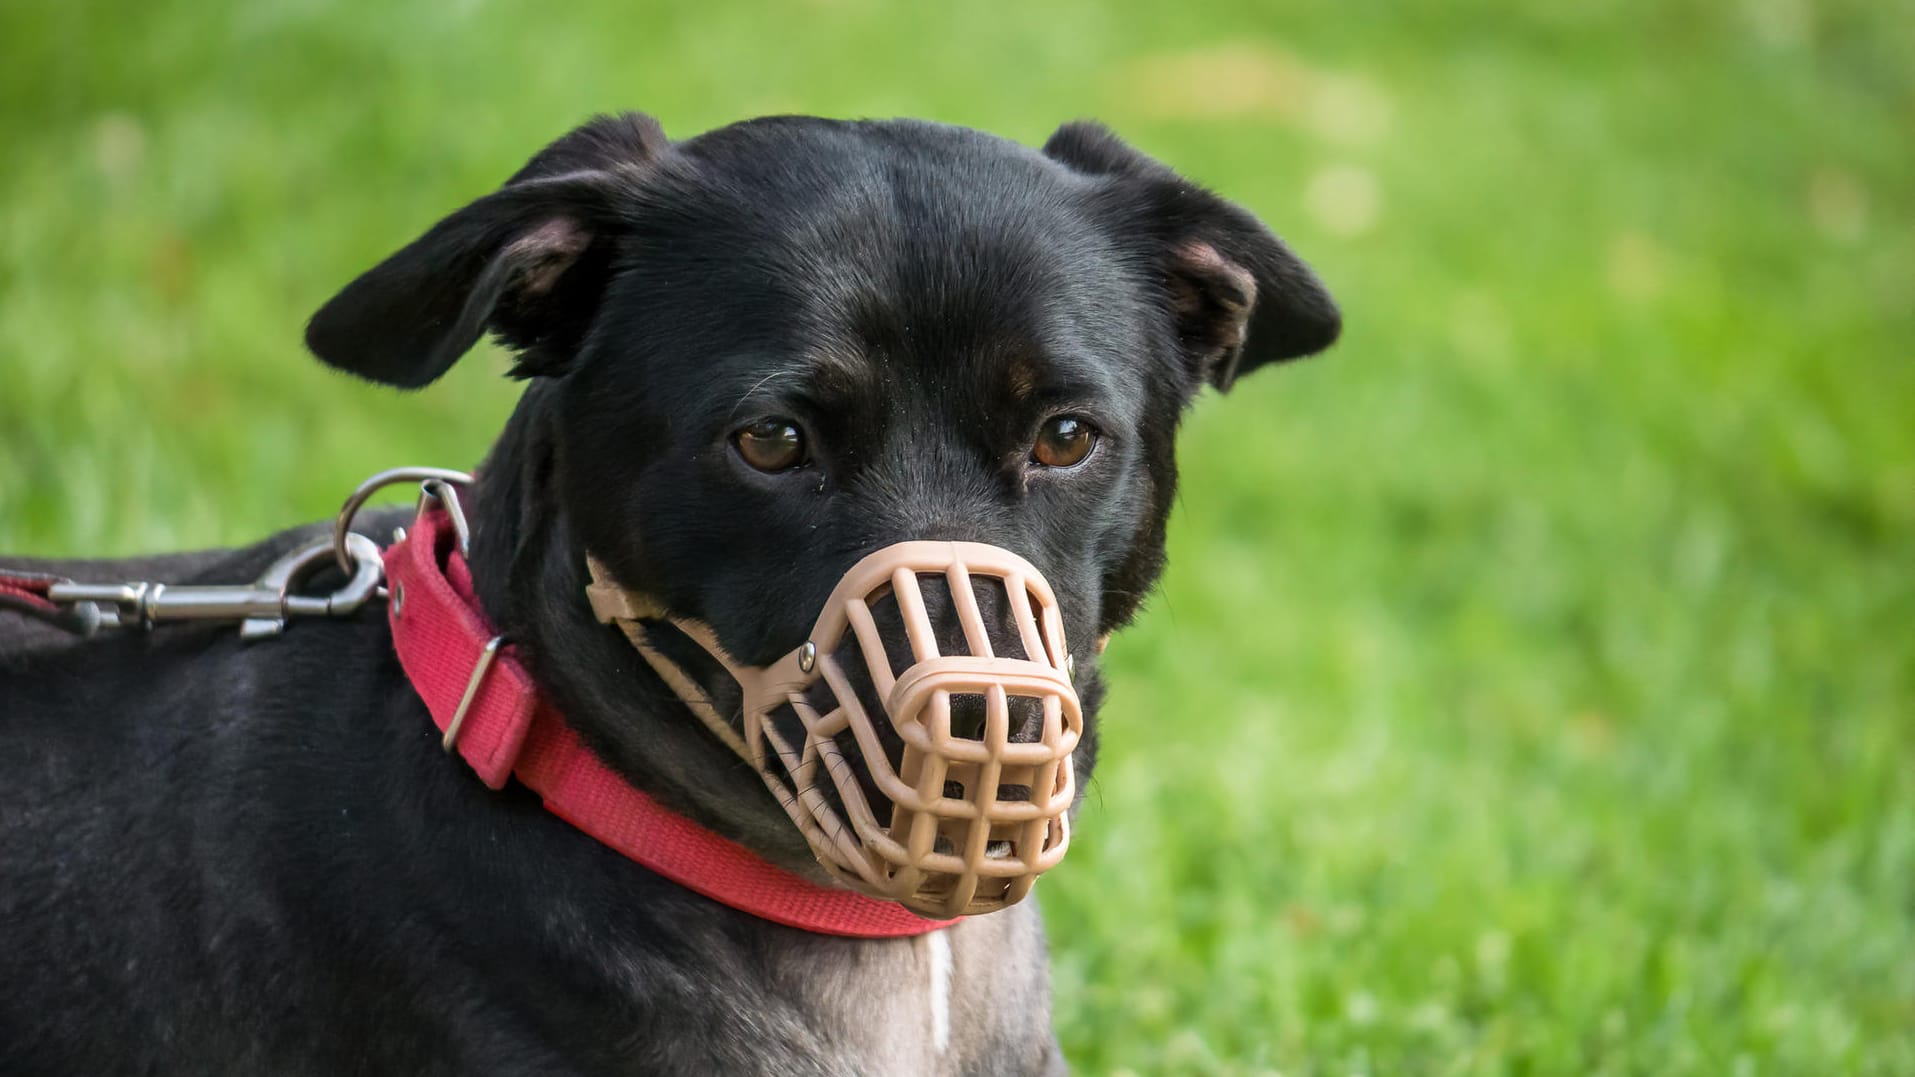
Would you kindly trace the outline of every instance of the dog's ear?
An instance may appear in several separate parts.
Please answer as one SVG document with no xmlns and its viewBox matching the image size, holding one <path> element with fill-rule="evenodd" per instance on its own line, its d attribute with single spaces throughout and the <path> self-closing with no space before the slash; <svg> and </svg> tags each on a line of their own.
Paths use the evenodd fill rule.
<svg viewBox="0 0 1915 1077">
<path fill-rule="evenodd" d="M 1314 272 L 1248 211 L 1186 180 L 1161 163 L 1129 146 L 1101 124 L 1075 121 L 1058 129 L 1044 145 L 1044 154 L 1082 173 L 1108 177 L 1116 226 L 1144 245 L 1162 274 L 1169 303 L 1194 374 L 1224 391 L 1241 375 L 1266 364 L 1321 352 L 1336 340 L 1342 323 L 1336 304 Z"/>
<path fill-rule="evenodd" d="M 499 190 L 461 209 L 345 287 L 313 316 L 305 334 L 309 348 L 326 363 L 370 380 L 406 388 L 422 387 L 439 377 L 489 329 L 519 353 L 515 377 L 557 373 L 582 340 L 606 284 L 618 227 L 617 207 L 636 175 L 669 149 L 669 142 L 651 117 L 630 113 L 596 119 L 545 148 Z"/>
</svg>

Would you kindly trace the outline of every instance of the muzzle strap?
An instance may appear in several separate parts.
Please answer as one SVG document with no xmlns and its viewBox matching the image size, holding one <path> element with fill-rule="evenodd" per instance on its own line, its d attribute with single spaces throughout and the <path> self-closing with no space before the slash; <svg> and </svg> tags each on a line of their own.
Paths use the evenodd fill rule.
<svg viewBox="0 0 1915 1077">
<path fill-rule="evenodd" d="M 693 678 L 653 646 L 648 637 L 644 621 L 662 621 L 667 617 L 665 609 L 643 593 L 625 589 L 611 582 L 609 571 L 594 558 L 587 558 L 591 581 L 587 588 L 587 598 L 600 623 L 615 624 L 667 685 L 720 741 L 742 758 L 749 758 L 749 752 L 737 729 L 727 722 Z"/>
</svg>

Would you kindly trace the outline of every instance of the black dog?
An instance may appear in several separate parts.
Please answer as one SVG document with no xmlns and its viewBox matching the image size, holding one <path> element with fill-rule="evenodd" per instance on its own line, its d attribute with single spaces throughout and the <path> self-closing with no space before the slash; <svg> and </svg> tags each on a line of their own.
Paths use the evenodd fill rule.
<svg viewBox="0 0 1915 1077">
<path fill-rule="evenodd" d="M 468 498 L 477 596 L 577 731 L 619 774 L 684 815 L 792 871 L 820 878 L 808 849 L 755 775 L 703 728 L 584 600 L 586 550 L 677 613 L 709 622 L 732 655 L 760 664 L 796 647 L 833 584 L 862 554 L 903 539 L 945 537 L 996 543 L 1033 561 L 1058 591 L 1087 713 L 1102 695 L 1090 643 L 1128 622 L 1161 571 L 1179 417 L 1201 388 L 1331 344 L 1340 318 L 1319 280 L 1251 216 L 1089 124 L 1066 125 L 1038 152 L 969 130 L 921 123 L 764 118 L 672 144 L 646 116 L 590 122 L 542 151 L 502 188 L 459 211 L 353 283 L 317 313 L 307 339 L 321 359 L 359 376 L 404 388 L 428 385 L 488 330 L 515 349 L 527 390 Z M 229 627 L 166 627 L 64 644 L 0 615 L 0 1073 L 1003 1073 L 1059 1071 L 1041 929 L 1033 901 L 917 939 L 857 941 L 782 928 L 685 891 L 572 829 L 517 786 L 493 794 L 448 754 L 399 664 L 379 608 L 351 619 L 297 621 L 282 639 L 242 644 Z M 145 564 L 30 566 L 87 579 L 247 580 L 311 529 L 243 550 Z M 1080 790 L 1094 755 L 1077 753 Z"/>
</svg>

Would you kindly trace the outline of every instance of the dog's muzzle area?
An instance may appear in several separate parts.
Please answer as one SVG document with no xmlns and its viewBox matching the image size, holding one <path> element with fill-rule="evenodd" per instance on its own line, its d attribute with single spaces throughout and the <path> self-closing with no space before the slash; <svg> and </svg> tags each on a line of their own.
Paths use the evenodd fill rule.
<svg viewBox="0 0 1915 1077">
<path fill-rule="evenodd" d="M 1055 595 L 1035 568 L 1007 550 L 981 543 L 905 542 L 878 551 L 853 566 L 836 587 L 804 644 L 765 667 L 743 666 L 726 655 L 707 626 L 650 608 L 644 597 L 619 588 L 594 561 L 591 599 L 602 620 L 617 623 L 672 689 L 759 772 L 828 871 L 855 888 L 935 917 L 989 912 L 1024 898 L 1037 876 L 1060 861 L 1070 842 L 1068 811 L 1076 795 L 1072 757 L 1083 723 Z M 743 729 L 723 715 L 695 679 L 653 644 L 642 622 L 666 620 L 723 667 L 742 694 Z"/>
<path fill-rule="evenodd" d="M 1044 663 L 1048 658 L 1042 651 L 1032 656 L 1016 628 L 1006 589 L 999 581 L 972 579 L 972 600 L 986 631 L 992 655 Z M 917 573 L 916 580 L 926 616 L 933 629 L 937 653 L 944 656 L 972 654 L 947 574 Z M 890 684 L 906 676 L 917 660 L 895 586 L 887 584 L 866 604 L 890 664 Z M 863 644 L 855 633 L 848 635 L 832 656 L 860 706 L 869 714 L 887 714 L 887 701 L 863 656 Z M 983 692 L 957 692 L 948 696 L 950 738 L 982 743 L 990 732 L 990 698 Z M 1006 693 L 1006 734 L 1009 744 L 1041 743 L 1045 708 L 1039 697 Z M 835 738 L 875 816 L 883 819 L 894 804 L 877 781 L 854 734 L 848 728 Z M 891 722 L 877 722 L 873 726 L 883 753 L 880 765 L 895 772 L 902 768 L 907 745 Z M 768 714 L 769 732 L 787 743 L 799 743 L 805 734 L 804 719 L 787 703 Z M 823 678 L 805 691 L 805 700 L 816 713 L 827 713 L 837 705 L 833 682 Z M 998 801 L 1031 801 L 1030 786 L 999 780 Z M 1012 840 L 998 839 L 986 842 L 985 857 L 999 860 L 1015 852 Z M 957 778 L 947 778 L 942 793 L 947 798 L 965 800 L 970 792 Z M 955 845 L 942 833 L 933 842 L 935 852 L 956 853 Z M 827 801 L 840 811 L 844 809 L 834 784 L 822 789 Z"/>
</svg>

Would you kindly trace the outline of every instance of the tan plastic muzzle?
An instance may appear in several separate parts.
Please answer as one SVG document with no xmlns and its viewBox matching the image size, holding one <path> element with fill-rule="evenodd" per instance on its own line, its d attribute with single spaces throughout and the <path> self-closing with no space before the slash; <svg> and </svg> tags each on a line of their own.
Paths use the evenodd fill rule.
<svg viewBox="0 0 1915 1077">
<path fill-rule="evenodd" d="M 728 656 L 705 623 L 669 616 L 647 597 L 616 585 L 605 566 L 591 559 L 589 597 L 600 621 L 617 624 L 653 668 L 714 732 L 758 771 L 828 871 L 855 889 L 935 917 L 991 912 L 1024 898 L 1037 877 L 1062 859 L 1069 842 L 1068 811 L 1076 794 L 1071 756 L 1082 734 L 1082 715 L 1055 595 L 1034 566 L 1001 547 L 964 542 L 912 541 L 881 549 L 854 565 L 834 590 L 804 644 L 767 667 L 744 666 Z M 666 620 L 708 652 L 736 680 L 744 695 L 742 736 L 684 670 L 653 647 L 642 621 Z M 925 575 L 943 577 L 964 636 L 964 654 L 941 654 L 919 581 Z M 978 585 L 1004 588 L 1005 606 L 1027 659 L 996 656 L 975 589 Z M 897 676 L 871 608 L 893 595 L 911 648 L 910 664 Z M 885 714 L 868 714 L 837 655 L 849 635 Z M 953 731 L 953 697 L 982 697 L 984 722 L 975 736 Z M 865 794 L 848 751 L 853 745 L 868 774 L 891 805 L 882 819 Z M 894 769 L 876 723 L 885 722 L 904 746 Z M 1014 730 L 1014 708 L 1037 720 L 1036 732 Z M 821 679 L 829 706 L 813 706 Z M 801 723 L 802 740 L 788 736 Z"/>
</svg>

